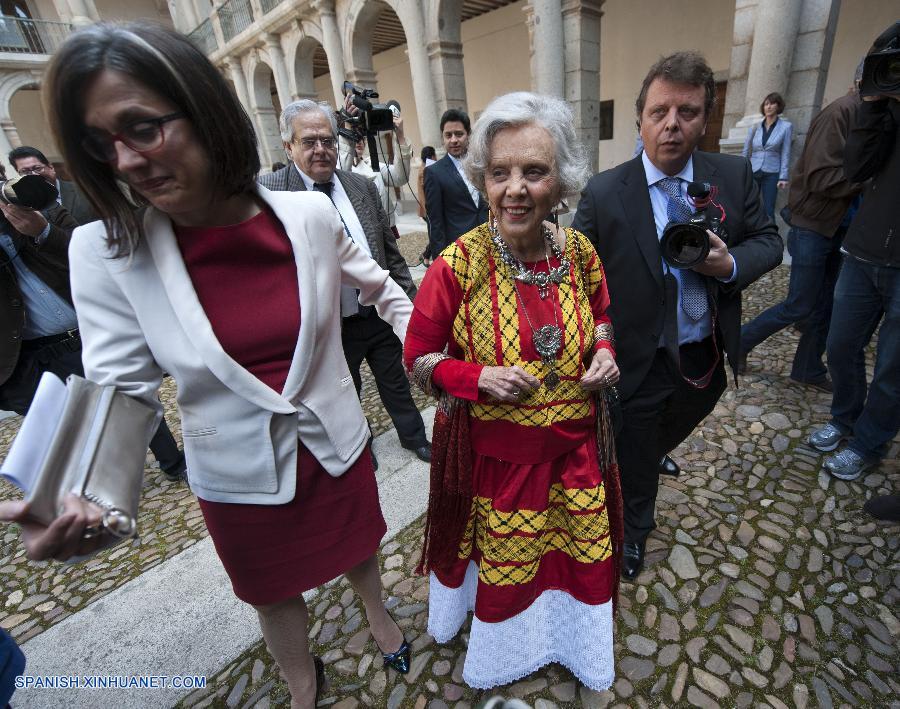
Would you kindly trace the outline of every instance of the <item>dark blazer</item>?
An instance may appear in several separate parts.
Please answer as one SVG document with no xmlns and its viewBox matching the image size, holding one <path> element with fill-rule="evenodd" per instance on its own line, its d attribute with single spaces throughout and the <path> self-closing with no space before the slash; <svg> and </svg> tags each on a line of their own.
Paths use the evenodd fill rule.
<svg viewBox="0 0 900 709">
<path fill-rule="evenodd" d="M 643 164 L 640 156 L 592 177 L 583 191 L 573 226 L 590 238 L 603 262 L 611 303 L 609 311 L 614 328 L 617 362 L 621 372 L 619 391 L 623 398 L 629 398 L 647 374 L 659 344 L 664 325 L 665 307 L 663 274 L 659 244 Z M 716 313 L 724 347 L 735 372 L 740 347 L 741 291 L 782 261 L 783 244 L 774 224 L 768 220 L 760 204 L 759 190 L 753 179 L 750 164 L 745 158 L 697 151 L 693 155 L 694 180 L 709 182 L 719 188 L 717 201 L 725 208 L 729 250 L 738 265 L 735 283 L 725 284 L 713 278 L 705 278 L 711 305 Z"/>
<path fill-rule="evenodd" d="M 335 170 L 335 174 L 339 180 L 356 212 L 367 239 L 374 260 L 383 268 L 389 272 L 393 280 L 413 299 L 417 291 L 406 262 L 399 250 L 396 240 L 383 207 L 374 182 L 362 176 L 342 170 Z M 306 191 L 305 185 L 295 165 L 290 164 L 280 170 L 260 176 L 258 180 L 259 184 L 268 189 L 276 191 Z"/>
<path fill-rule="evenodd" d="M 469 191 L 450 156 L 448 155 L 425 169 L 424 185 L 426 208 L 429 224 L 430 253 L 435 257 L 460 236 L 488 221 L 488 206 L 483 196 L 479 195 L 479 207 L 475 207 Z"/>
<path fill-rule="evenodd" d="M 72 232 L 78 225 L 64 207 L 58 205 L 44 212 L 51 226 L 47 238 L 38 246 L 32 238 L 18 233 L 3 219 L 0 225 L 12 238 L 17 248 L 18 256 L 33 273 L 68 302 L 72 303 L 69 280 L 68 247 Z M 0 384 L 6 382 L 16 365 L 19 356 L 26 313 L 15 270 L 5 251 L 0 250 L 0 328 Z"/>
<path fill-rule="evenodd" d="M 87 199 L 74 183 L 69 181 L 59 180 L 60 197 L 63 207 L 65 207 L 78 225 L 85 224 L 99 219 Z"/>
</svg>

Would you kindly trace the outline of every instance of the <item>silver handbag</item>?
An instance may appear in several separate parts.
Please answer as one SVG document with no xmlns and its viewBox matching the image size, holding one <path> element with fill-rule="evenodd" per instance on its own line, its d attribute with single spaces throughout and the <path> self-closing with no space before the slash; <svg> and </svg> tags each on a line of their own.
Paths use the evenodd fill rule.
<svg viewBox="0 0 900 709">
<path fill-rule="evenodd" d="M 15 458 L 19 480 L 10 475 L 6 476 L 25 490 L 31 518 L 48 525 L 61 513 L 65 496 L 71 492 L 103 508 L 102 527 L 115 537 L 128 538 L 137 536 L 137 517 L 148 444 L 157 425 L 157 412 L 135 398 L 116 391 L 114 386 L 102 386 L 73 374 L 67 378 L 64 396 L 59 392 L 60 382 L 51 383 L 57 390 L 58 403 L 55 410 L 59 412 L 53 431 L 38 431 L 29 419 L 36 411 L 34 402 L 4 465 L 4 470 Z M 24 433 L 32 436 L 30 450 L 27 442 L 20 445 L 27 457 L 16 459 L 16 447 Z M 50 439 L 46 444 L 34 441 L 32 431 Z M 53 421 L 43 420 L 39 422 L 46 430 L 53 426 Z M 46 417 L 46 406 L 42 412 Z"/>
</svg>

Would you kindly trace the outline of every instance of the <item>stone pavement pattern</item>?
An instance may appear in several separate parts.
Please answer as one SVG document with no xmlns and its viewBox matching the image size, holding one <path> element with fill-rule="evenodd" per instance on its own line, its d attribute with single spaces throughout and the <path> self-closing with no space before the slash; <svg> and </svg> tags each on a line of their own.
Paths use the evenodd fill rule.
<svg viewBox="0 0 900 709">
<path fill-rule="evenodd" d="M 498 692 L 523 698 L 537 708 L 627 706 L 900 706 L 900 526 L 873 522 L 860 509 L 867 496 L 898 490 L 897 441 L 881 468 L 852 484 L 834 481 L 819 472 L 820 455 L 802 444 L 805 434 L 828 417 L 829 396 L 787 383 L 796 334 L 786 330 L 753 352 L 741 389 L 729 389 L 711 416 L 675 454 L 685 472 L 662 487 L 657 515 L 659 526 L 648 543 L 648 566 L 634 584 L 623 584 L 617 631 L 617 681 L 610 692 L 596 693 L 579 686 L 567 670 L 554 664 Z M 413 670 L 406 678 L 385 670 L 365 626 L 360 604 L 344 580 L 322 593 L 311 606 L 310 636 L 314 650 L 324 657 L 330 686 L 321 705 L 337 707 L 472 707 L 483 697 L 460 681 L 467 629 L 452 643 L 439 647 L 426 633 L 427 580 L 414 576 L 422 530 L 421 520 L 382 547 L 383 574 L 391 608 L 414 648 Z M 150 469 L 146 486 L 141 543 L 101 555 L 92 566 L 26 565 L 14 530 L 5 529 L 0 537 L 0 580 L 11 592 L 0 603 L 0 623 L 20 639 L 28 638 L 207 534 L 191 495 Z M 186 697 L 179 706 L 289 707 L 287 690 L 262 642 L 211 675 L 207 689 Z M 761 281 L 745 296 L 747 318 L 783 297 L 788 269 L 780 268 Z M 377 396 L 369 384 L 363 401 L 378 430 L 390 425 L 374 406 Z M 0 423 L 0 455 L 4 454 L 17 420 Z M 171 415 L 171 388 L 163 392 Z"/>
</svg>

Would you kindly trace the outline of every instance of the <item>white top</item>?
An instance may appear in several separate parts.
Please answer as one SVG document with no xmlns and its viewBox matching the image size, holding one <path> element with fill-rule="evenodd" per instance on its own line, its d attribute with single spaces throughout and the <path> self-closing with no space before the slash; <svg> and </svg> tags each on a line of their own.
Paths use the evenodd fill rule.
<svg viewBox="0 0 900 709">
<path fill-rule="evenodd" d="M 334 178 L 333 173 L 330 181 L 332 185 L 331 199 L 341 217 L 345 230 L 353 241 L 370 257 L 372 256 L 371 248 L 355 210 L 340 181 Z M 301 170 L 297 169 L 308 191 L 315 191 L 313 180 Z"/>
<path fill-rule="evenodd" d="M 467 188 L 476 207 L 477 208 L 480 202 L 480 196 L 479 192 L 469 180 L 463 168 L 461 160 L 453 156 L 448 153 L 448 155 L 457 169 Z"/>
</svg>

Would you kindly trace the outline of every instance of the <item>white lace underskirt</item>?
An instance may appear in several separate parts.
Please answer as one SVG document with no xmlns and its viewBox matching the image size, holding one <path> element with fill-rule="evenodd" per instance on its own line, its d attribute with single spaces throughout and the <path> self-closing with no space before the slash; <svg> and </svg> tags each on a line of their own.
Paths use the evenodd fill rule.
<svg viewBox="0 0 900 709">
<path fill-rule="evenodd" d="M 464 681 L 475 689 L 488 689 L 515 682 L 551 662 L 556 662 L 568 668 L 585 686 L 597 691 L 607 690 L 614 682 L 612 602 L 595 605 L 581 603 L 563 590 L 546 590 L 519 614 L 500 622 L 485 622 L 473 617 L 463 674 Z M 439 643 L 446 643 L 454 637 L 465 622 L 468 612 L 474 610 L 479 570 L 474 562 L 469 563 L 462 586 L 455 588 L 445 587 L 432 572 L 430 578 L 428 632 Z"/>
</svg>

